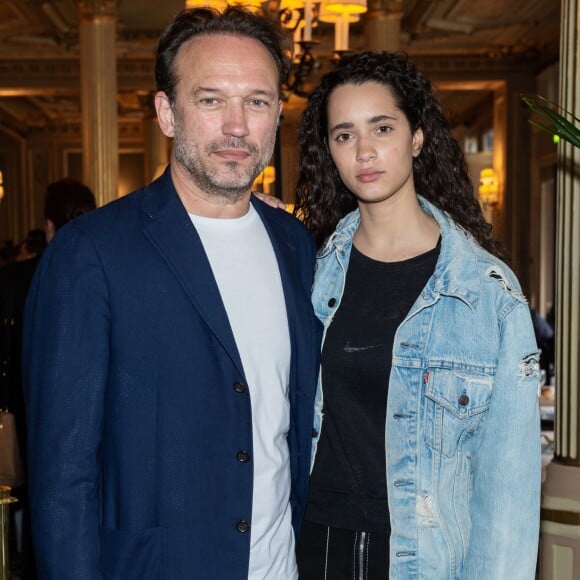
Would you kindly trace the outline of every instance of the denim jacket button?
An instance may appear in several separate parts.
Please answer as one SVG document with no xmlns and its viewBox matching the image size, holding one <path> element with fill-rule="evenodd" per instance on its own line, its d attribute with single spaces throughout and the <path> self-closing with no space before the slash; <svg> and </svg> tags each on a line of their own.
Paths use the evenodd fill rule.
<svg viewBox="0 0 580 580">
<path fill-rule="evenodd" d="M 328 306 L 331 307 L 335 306 L 336 302 L 336 298 L 330 298 L 328 302 Z"/>
<path fill-rule="evenodd" d="M 466 406 L 469 402 L 469 398 L 467 394 L 463 393 L 459 398 L 459 400 L 458 401 L 461 406 Z"/>
</svg>

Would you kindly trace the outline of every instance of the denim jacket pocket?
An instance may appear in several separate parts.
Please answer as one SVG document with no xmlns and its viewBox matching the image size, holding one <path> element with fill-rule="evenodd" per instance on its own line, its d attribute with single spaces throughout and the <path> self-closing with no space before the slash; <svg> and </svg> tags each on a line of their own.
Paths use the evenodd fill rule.
<svg viewBox="0 0 580 580">
<path fill-rule="evenodd" d="M 433 369 L 429 374 L 425 394 L 425 423 L 424 427 L 426 444 L 432 449 L 449 457 L 453 457 L 462 443 L 476 433 L 489 408 L 492 394 L 493 377 L 472 371 L 439 369 Z"/>
</svg>

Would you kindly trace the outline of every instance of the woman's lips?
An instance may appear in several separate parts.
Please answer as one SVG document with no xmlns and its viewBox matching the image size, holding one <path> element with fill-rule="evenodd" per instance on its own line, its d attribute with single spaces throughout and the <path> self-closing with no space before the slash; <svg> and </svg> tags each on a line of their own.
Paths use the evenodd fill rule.
<svg viewBox="0 0 580 580">
<path fill-rule="evenodd" d="M 371 170 L 367 171 L 364 171 L 358 174 L 357 175 L 357 179 L 360 181 L 364 183 L 372 182 L 379 178 L 382 172 Z"/>
</svg>

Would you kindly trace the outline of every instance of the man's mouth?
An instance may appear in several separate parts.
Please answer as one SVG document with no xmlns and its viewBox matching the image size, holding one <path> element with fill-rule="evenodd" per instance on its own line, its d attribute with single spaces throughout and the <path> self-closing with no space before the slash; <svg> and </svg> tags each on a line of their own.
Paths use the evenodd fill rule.
<svg viewBox="0 0 580 580">
<path fill-rule="evenodd" d="M 242 161 L 249 157 L 250 153 L 242 149 L 222 149 L 214 151 L 214 154 L 223 159 L 227 161 Z"/>
</svg>

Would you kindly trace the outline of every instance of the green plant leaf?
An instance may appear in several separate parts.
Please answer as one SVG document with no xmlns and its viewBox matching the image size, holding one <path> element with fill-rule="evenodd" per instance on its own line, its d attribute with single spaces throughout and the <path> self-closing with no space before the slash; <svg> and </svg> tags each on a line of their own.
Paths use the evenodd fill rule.
<svg viewBox="0 0 580 580">
<path fill-rule="evenodd" d="M 529 121 L 531 124 L 552 135 L 556 134 L 562 139 L 570 143 L 576 147 L 580 147 L 580 119 L 553 102 L 538 96 L 539 97 L 523 97 L 524 103 L 536 114 L 541 118 L 541 122 L 533 119 Z M 569 119 L 574 121 L 573 123 Z"/>
</svg>

